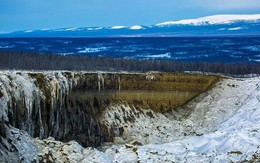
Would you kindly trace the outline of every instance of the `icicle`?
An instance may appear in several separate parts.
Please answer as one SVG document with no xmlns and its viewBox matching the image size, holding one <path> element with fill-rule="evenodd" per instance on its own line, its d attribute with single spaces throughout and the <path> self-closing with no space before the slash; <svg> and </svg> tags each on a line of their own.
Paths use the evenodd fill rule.
<svg viewBox="0 0 260 163">
<path fill-rule="evenodd" d="M 101 90 L 101 86 L 104 91 L 104 78 L 101 73 L 98 73 L 98 87 L 99 93 Z"/>
<path fill-rule="evenodd" d="M 99 93 L 101 88 L 100 83 L 101 75 L 99 73 L 98 75 L 98 87 Z"/>
<path fill-rule="evenodd" d="M 121 88 L 121 83 L 120 76 L 118 76 L 118 89 L 120 92 Z"/>
</svg>

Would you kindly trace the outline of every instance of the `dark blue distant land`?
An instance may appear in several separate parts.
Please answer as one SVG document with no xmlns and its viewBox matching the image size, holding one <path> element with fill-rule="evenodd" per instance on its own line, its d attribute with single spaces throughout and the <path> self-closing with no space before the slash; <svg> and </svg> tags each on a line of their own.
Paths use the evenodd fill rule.
<svg viewBox="0 0 260 163">
<path fill-rule="evenodd" d="M 0 51 L 12 51 L 35 52 L 41 54 L 50 54 L 48 53 L 64 55 L 81 55 L 94 56 L 118 58 L 131 59 L 144 59 L 165 60 L 188 61 L 197 62 L 195 61 L 210 62 L 220 62 L 224 63 L 231 62 L 244 62 L 249 63 L 260 62 L 260 37 L 176 37 L 178 38 L 170 37 L 148 37 L 150 38 L 142 37 L 140 38 L 0 38 Z"/>
</svg>

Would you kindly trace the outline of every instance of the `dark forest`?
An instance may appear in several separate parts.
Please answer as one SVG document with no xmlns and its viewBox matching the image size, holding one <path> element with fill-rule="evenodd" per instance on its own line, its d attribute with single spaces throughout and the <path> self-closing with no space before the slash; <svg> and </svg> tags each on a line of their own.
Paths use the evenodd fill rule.
<svg viewBox="0 0 260 163">
<path fill-rule="evenodd" d="M 226 63 L 192 62 L 182 62 L 171 60 L 150 60 L 128 59 L 118 59 L 103 57 L 94 57 L 78 55 L 70 55 L 42 54 L 35 53 L 21 52 L 0 51 L 0 69 L 36 70 L 61 70 L 94 71 L 133 71 L 142 72 L 151 71 L 174 72 L 181 72 L 194 71 L 198 72 L 211 73 L 220 73 L 228 75 L 260 74 L 260 63 Z"/>
</svg>

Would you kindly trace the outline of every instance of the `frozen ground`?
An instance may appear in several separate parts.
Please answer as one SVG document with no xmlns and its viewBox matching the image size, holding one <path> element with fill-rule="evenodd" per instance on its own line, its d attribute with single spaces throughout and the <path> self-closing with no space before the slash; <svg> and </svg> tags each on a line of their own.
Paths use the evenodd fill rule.
<svg viewBox="0 0 260 163">
<path fill-rule="evenodd" d="M 110 126 L 118 126 L 118 130 L 123 130 L 123 137 L 116 137 L 114 143 L 105 143 L 100 149 L 88 148 L 83 148 L 76 142 L 61 143 L 52 139 L 41 140 L 35 139 L 39 146 L 40 153 L 39 157 L 45 159 L 47 156 L 54 161 L 63 160 L 73 162 L 230 162 L 247 161 L 252 160 L 256 162 L 260 160 L 260 77 L 255 78 L 237 79 L 224 79 L 217 84 L 216 87 L 190 102 L 189 104 L 170 113 L 161 114 L 146 110 L 144 111 L 125 104 L 123 102 L 118 105 L 109 107 L 102 117 L 104 123 Z"/>
</svg>

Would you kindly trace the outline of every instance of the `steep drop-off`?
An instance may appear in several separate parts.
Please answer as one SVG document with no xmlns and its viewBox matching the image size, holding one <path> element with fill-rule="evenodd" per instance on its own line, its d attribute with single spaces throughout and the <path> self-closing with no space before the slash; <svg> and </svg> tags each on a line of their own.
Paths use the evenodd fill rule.
<svg viewBox="0 0 260 163">
<path fill-rule="evenodd" d="M 103 73 L 57 71 L 41 72 L 7 71 L 2 71 L 0 74 L 0 129 L 2 139 L 1 143 L 4 144 L 3 141 L 7 131 L 14 127 L 25 131 L 33 137 L 46 138 L 50 136 L 62 141 L 76 140 L 84 146 L 98 146 L 103 142 L 107 142 L 112 141 L 115 136 L 119 136 L 123 134 L 123 129 L 116 126 L 109 126 L 103 123 L 103 114 L 109 106 L 124 102 L 128 105 L 135 108 L 150 109 L 156 112 L 166 112 L 184 104 L 198 95 L 210 88 L 220 78 L 212 75 L 188 74 L 162 73 Z M 131 117 L 125 117 L 131 121 Z"/>
<path fill-rule="evenodd" d="M 39 146 L 39 160 L 49 160 L 55 162 L 85 162 L 89 163 L 100 162 L 109 163 L 138 162 L 142 163 L 151 162 L 260 162 L 260 151 L 259 147 L 260 141 L 260 85 L 260 77 L 254 78 L 225 78 L 216 83 L 213 88 L 198 96 L 183 106 L 165 113 L 154 112 L 153 110 L 143 110 L 139 108 L 130 106 L 123 102 L 108 107 L 103 115 L 103 123 L 109 126 L 116 126 L 124 129 L 123 135 L 119 137 L 115 137 L 113 142 L 104 143 L 100 148 L 84 148 L 74 141 L 66 142 L 61 142 L 50 138 L 41 140 L 36 138 L 34 142 Z"/>
</svg>

